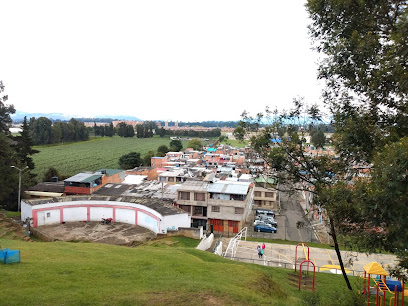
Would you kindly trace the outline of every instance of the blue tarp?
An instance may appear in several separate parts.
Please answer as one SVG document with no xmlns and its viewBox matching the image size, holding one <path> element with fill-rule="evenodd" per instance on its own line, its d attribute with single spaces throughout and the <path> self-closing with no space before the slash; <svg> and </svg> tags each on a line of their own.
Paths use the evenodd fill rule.
<svg viewBox="0 0 408 306">
<path fill-rule="evenodd" d="M 5 264 L 20 262 L 20 251 L 18 250 L 12 250 L 7 248 L 5 249 L 0 249 L 0 261 L 1 261 Z"/>
<path fill-rule="evenodd" d="M 279 138 L 270 138 L 270 139 L 274 144 L 279 143 L 280 143 L 283 141 Z"/>
</svg>

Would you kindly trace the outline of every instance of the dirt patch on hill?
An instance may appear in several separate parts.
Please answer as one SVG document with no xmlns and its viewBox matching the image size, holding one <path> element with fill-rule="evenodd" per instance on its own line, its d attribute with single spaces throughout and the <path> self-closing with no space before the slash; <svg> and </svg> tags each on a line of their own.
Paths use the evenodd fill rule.
<svg viewBox="0 0 408 306">
<path fill-rule="evenodd" d="M 0 238 L 5 238 L 15 240 L 17 240 L 32 241 L 29 236 L 28 227 L 23 227 L 21 223 L 18 219 L 11 218 L 7 218 L 4 213 L 0 213 Z"/>
<path fill-rule="evenodd" d="M 39 236 L 43 235 L 54 241 L 84 241 L 104 243 L 118 245 L 132 245 L 152 239 L 156 238 L 156 234 L 153 232 L 145 228 L 128 224 L 121 223 L 109 224 L 102 224 L 99 222 L 74 222 L 70 223 L 42 226 L 35 229 L 39 234 Z"/>
<path fill-rule="evenodd" d="M 313 276 L 312 278 L 313 272 L 309 273 L 311 274 L 304 274 L 302 273 L 300 282 L 301 284 L 301 290 L 312 290 L 313 284 Z M 295 274 L 288 274 L 289 283 L 292 287 L 299 288 L 299 274 L 297 273 Z M 315 285 L 316 287 L 316 283 L 315 281 Z"/>
</svg>

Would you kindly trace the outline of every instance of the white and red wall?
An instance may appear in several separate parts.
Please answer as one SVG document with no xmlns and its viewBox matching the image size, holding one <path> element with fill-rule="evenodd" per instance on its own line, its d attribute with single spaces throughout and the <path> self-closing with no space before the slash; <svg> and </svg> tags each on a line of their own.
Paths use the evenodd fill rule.
<svg viewBox="0 0 408 306">
<path fill-rule="evenodd" d="M 112 218 L 114 222 L 127 223 L 144 227 L 156 233 L 167 233 L 167 229 L 178 229 L 178 227 L 190 227 L 191 221 L 187 213 L 183 214 L 177 214 L 164 216 L 152 209 L 140 204 L 123 202 L 103 201 L 84 201 L 56 202 L 34 205 L 22 201 L 21 208 L 21 218 L 23 222 L 27 218 L 32 218 L 32 226 L 35 227 L 47 225 L 57 224 L 65 222 L 92 221 L 100 221 L 104 218 Z"/>
</svg>

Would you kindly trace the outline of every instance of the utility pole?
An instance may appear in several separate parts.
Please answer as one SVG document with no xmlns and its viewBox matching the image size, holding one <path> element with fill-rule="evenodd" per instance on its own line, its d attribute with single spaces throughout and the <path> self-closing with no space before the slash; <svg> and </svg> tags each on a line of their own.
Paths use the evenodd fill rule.
<svg viewBox="0 0 408 306">
<path fill-rule="evenodd" d="M 18 211 L 21 211 L 21 177 L 22 169 L 19 168 L 15 166 L 11 166 L 11 168 L 15 168 L 15 169 L 19 170 L 19 183 L 18 200 Z M 28 166 L 24 167 L 27 168 L 28 168 Z"/>
</svg>

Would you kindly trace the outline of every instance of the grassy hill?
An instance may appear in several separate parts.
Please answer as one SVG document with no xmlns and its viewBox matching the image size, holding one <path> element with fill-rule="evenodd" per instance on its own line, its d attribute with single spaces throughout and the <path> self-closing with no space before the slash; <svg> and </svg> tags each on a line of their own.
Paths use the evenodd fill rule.
<svg viewBox="0 0 408 306">
<path fill-rule="evenodd" d="M 155 241 L 133 248 L 91 243 L 56 242 L 50 243 L 4 239 L 0 240 L 1 246 L 21 250 L 21 264 L 0 265 L 1 277 L 0 303 L 10 305 L 131 305 L 267 305 L 353 305 L 357 297 L 346 290 L 342 275 L 316 274 L 316 290 L 313 294 L 309 287 L 301 291 L 297 290 L 297 275 L 291 270 L 235 262 L 194 248 L 198 241 L 182 237 L 174 237 Z M 310 279 L 303 280 L 310 283 Z"/>
</svg>

